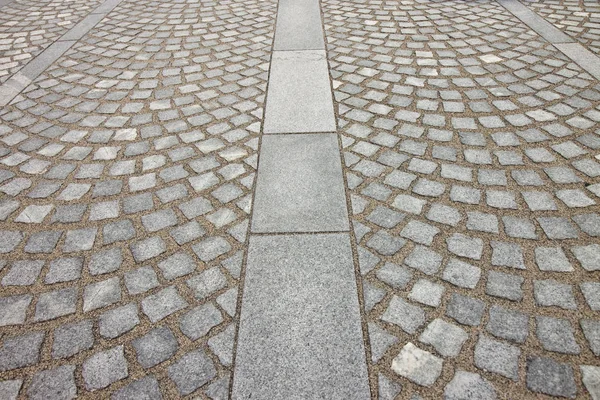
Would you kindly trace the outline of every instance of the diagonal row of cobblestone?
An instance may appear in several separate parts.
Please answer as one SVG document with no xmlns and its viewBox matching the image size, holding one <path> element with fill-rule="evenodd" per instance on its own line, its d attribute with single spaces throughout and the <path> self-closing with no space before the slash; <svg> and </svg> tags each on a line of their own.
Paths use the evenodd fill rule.
<svg viewBox="0 0 600 400">
<path fill-rule="evenodd" d="M 353 224 L 363 282 L 364 304 L 369 326 L 371 386 L 381 399 L 415 398 L 533 398 L 540 395 L 586 398 L 600 372 L 598 367 L 600 320 L 596 314 L 599 308 L 600 230 L 600 166 L 598 162 L 600 109 L 600 83 L 495 2 L 425 1 L 322 1 L 328 50 L 344 153 L 347 183 L 350 191 Z"/>
<path fill-rule="evenodd" d="M 0 109 L 0 254 L 0 305 L 0 390 L 9 394 L 21 393 L 33 398 L 71 398 L 77 396 L 130 398 L 133 394 L 168 398 L 202 393 L 211 398 L 227 398 L 231 369 L 239 281 L 257 160 L 258 134 L 262 118 L 276 6 L 274 1 L 124 1 L 28 87 L 11 105 Z"/>
</svg>

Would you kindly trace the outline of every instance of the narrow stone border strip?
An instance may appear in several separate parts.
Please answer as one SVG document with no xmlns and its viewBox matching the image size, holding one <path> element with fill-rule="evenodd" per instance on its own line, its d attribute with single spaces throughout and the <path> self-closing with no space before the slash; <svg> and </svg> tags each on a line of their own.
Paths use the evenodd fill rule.
<svg viewBox="0 0 600 400">
<path fill-rule="evenodd" d="M 560 43 L 554 45 L 556 48 L 568 57 L 596 79 L 600 81 L 600 57 L 597 56 L 589 50 L 579 43 Z"/>
<path fill-rule="evenodd" d="M 232 391 L 232 400 L 248 399 L 257 400 L 282 399 L 334 399 L 365 400 L 370 398 L 356 282 L 349 234 L 345 233 L 320 234 L 251 236 L 249 244 Z"/>
<path fill-rule="evenodd" d="M 319 0 L 279 0 L 277 17 L 276 34 L 274 41 L 274 51 L 297 50 L 325 50 L 323 31 L 321 20 Z"/>
<path fill-rule="evenodd" d="M 567 35 L 533 11 L 517 0 L 497 0 L 500 4 L 530 28 L 549 42 L 553 44 L 560 43 L 573 43 L 574 39 Z"/>
<path fill-rule="evenodd" d="M 30 61 L 3 84 L 0 87 L 0 106 L 6 106 L 15 98 L 33 81 L 68 50 L 80 39 L 87 33 L 123 0 L 107 0 L 99 6 L 57 40 Z"/>
<path fill-rule="evenodd" d="M 263 135 L 260 152 L 260 161 L 257 176 L 252 223 L 252 233 L 322 232 L 349 231 L 348 214 L 345 199 L 341 161 L 339 153 L 337 134 Z"/>
<path fill-rule="evenodd" d="M 336 132 L 336 123 L 326 55 L 325 50 L 304 50 L 302 51 L 273 51 L 267 96 L 263 130 L 264 134 L 277 133 L 309 133 Z"/>
</svg>

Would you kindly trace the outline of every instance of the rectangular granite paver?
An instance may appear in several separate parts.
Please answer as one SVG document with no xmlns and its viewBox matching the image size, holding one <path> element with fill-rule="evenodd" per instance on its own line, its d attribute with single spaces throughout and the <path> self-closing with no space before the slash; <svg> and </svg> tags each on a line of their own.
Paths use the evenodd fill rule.
<svg viewBox="0 0 600 400">
<path fill-rule="evenodd" d="M 299 135 L 280 135 L 264 136 L 262 141 L 252 224 L 253 233 L 342 231 L 349 229 L 340 158 L 336 134 L 301 134 Z"/>
<path fill-rule="evenodd" d="M 302 51 L 273 51 L 263 133 L 296 133 L 319 132 L 332 132 L 336 130 L 336 126 L 326 54 L 324 50 L 306 50 Z"/>
<path fill-rule="evenodd" d="M 283 50 L 325 50 L 319 3 L 319 0 L 279 0 L 278 13 L 274 46 L 274 51 Z"/>
<path fill-rule="evenodd" d="M 551 43 L 567 43 L 574 42 L 574 40 L 553 25 L 521 3 L 517 0 L 499 0 L 497 1 L 518 18 L 530 28 Z"/>
<path fill-rule="evenodd" d="M 355 278 L 349 234 L 338 234 L 254 236 L 250 239 L 238 339 L 236 366 L 231 399 L 370 399 Z"/>
</svg>

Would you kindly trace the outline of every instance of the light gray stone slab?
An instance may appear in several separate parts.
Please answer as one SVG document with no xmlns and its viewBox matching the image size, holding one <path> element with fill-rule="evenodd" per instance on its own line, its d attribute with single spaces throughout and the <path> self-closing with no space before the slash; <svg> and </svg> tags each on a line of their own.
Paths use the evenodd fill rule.
<svg viewBox="0 0 600 400">
<path fill-rule="evenodd" d="M 580 44 L 578 43 L 556 43 L 554 46 L 596 79 L 600 80 L 600 58 Z"/>
<path fill-rule="evenodd" d="M 280 0 L 278 4 L 276 31 L 273 50 L 277 51 L 282 50 L 325 50 L 319 0 Z"/>
<path fill-rule="evenodd" d="M 349 235 L 342 233 L 334 234 L 258 236 L 250 237 L 233 382 L 232 399 L 342 398 L 347 399 L 370 399 L 357 292 Z"/>
<path fill-rule="evenodd" d="M 263 131 L 265 134 L 275 133 L 335 132 L 336 124 L 326 54 L 324 50 L 305 50 L 303 51 L 273 51 Z"/>
<path fill-rule="evenodd" d="M 93 10 L 91 14 L 107 14 L 113 10 L 117 5 L 121 3 L 122 0 L 106 0 L 99 6 L 94 10 Z"/>
<path fill-rule="evenodd" d="M 540 16 L 517 0 L 498 0 L 498 2 L 519 19 L 531 29 L 551 43 L 572 43 L 574 40 Z"/>
<path fill-rule="evenodd" d="M 347 231 L 349 227 L 341 166 L 336 134 L 304 134 L 293 135 L 263 136 L 252 223 L 252 231 L 256 233 L 281 232 L 304 232 Z"/>
<path fill-rule="evenodd" d="M 79 40 L 97 24 L 101 20 L 105 17 L 105 14 L 96 14 L 92 13 L 87 16 L 68 31 L 58 40 L 60 41 Z"/>
<path fill-rule="evenodd" d="M 75 44 L 75 40 L 66 40 L 64 41 L 59 41 L 55 42 L 27 64 L 23 68 L 20 73 L 32 81 L 36 78 L 62 55 L 72 46 Z"/>
</svg>

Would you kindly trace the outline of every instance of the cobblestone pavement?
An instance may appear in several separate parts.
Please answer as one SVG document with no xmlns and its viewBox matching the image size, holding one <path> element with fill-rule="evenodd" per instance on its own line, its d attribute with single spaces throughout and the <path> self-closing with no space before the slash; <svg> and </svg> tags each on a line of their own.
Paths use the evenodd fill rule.
<svg viewBox="0 0 600 400">
<path fill-rule="evenodd" d="M 321 0 L 321 4 L 353 235 L 371 392 L 378 399 L 459 399 L 600 398 L 600 126 L 600 83 L 495 1 Z M 75 398 L 225 398 L 229 396 L 255 178 L 277 7 L 276 0 L 175 1 L 123 0 L 7 106 L 0 108 L 0 398 L 64 399 Z M 61 0 L 39 2 L 15 0 L 0 8 L 0 85 L 103 3 L 99 1 Z M 522 2 L 596 54 L 600 52 L 600 9 L 595 1 Z"/>
<path fill-rule="evenodd" d="M 179 2 L 125 0 L 45 72 L 12 104 L 0 110 L 1 171 L 0 235 L 1 305 L 0 392 L 19 392 L 32 398 L 70 398 L 74 395 L 127 398 L 136 392 L 156 399 L 159 387 L 165 398 L 204 393 L 214 398 L 226 398 L 231 370 L 237 292 L 257 161 L 258 137 L 266 87 L 276 3 L 272 1 Z M 63 28 L 56 20 L 47 20 L 56 30 Z M 73 2 L 66 7 L 73 14 Z"/>
<path fill-rule="evenodd" d="M 599 319 L 600 219 L 598 204 L 600 165 L 594 157 L 600 147 L 597 125 L 600 120 L 600 87 L 597 81 L 494 1 L 393 2 L 324 0 L 323 6 L 334 93 L 339 105 L 338 123 L 343 133 L 344 158 L 369 331 L 371 384 L 382 398 L 393 398 L 402 386 L 402 399 L 419 392 L 424 398 L 503 398 L 531 398 L 541 395 L 588 398 L 580 382 L 591 382 L 599 375 L 598 358 Z M 569 16 L 579 15 L 568 8 Z"/>
</svg>

